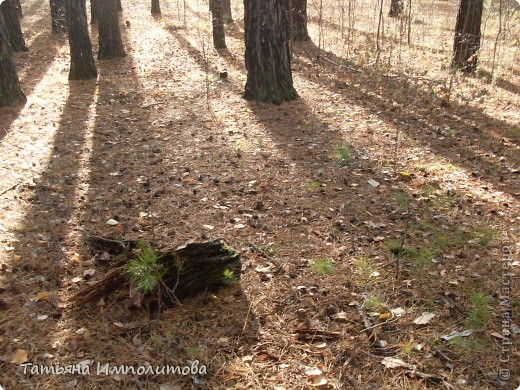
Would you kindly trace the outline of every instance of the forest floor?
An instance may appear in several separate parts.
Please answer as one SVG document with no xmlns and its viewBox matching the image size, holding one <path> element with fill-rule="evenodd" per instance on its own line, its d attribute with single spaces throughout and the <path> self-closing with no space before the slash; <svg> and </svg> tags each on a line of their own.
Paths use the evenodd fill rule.
<svg viewBox="0 0 520 390">
<path fill-rule="evenodd" d="M 98 63 L 99 78 L 91 81 L 68 82 L 68 46 L 65 38 L 50 37 L 48 9 L 42 0 L 25 1 L 23 27 L 30 51 L 14 55 L 28 102 L 22 109 L 0 109 L 0 386 L 6 389 L 178 389 L 182 388 L 301 389 L 312 387 L 347 389 L 516 389 L 520 384 L 518 257 L 519 243 L 520 78 L 517 67 L 511 78 L 492 85 L 482 78 L 453 75 L 451 96 L 436 84 L 441 68 L 424 62 L 429 72 L 402 73 L 358 63 L 319 51 L 313 43 L 293 44 L 294 84 L 301 98 L 277 107 L 243 100 L 241 96 L 245 81 L 241 23 L 228 27 L 228 50 L 211 50 L 206 4 L 187 1 L 186 26 L 173 3 L 163 3 L 163 18 L 150 17 L 147 3 L 123 1 L 122 28 L 127 57 Z M 219 237 L 241 252 L 243 270 L 240 285 L 192 298 L 154 318 L 143 310 L 129 309 L 127 291 L 117 292 L 91 305 L 77 306 L 70 298 L 110 268 L 85 244 L 85 232 L 105 237 L 142 240 L 167 249 L 189 242 Z M 207 375 L 95 375 L 98 364 L 138 366 L 186 365 L 195 360 L 207 366 Z M 23 370 L 19 363 L 26 360 L 36 365 L 91 364 L 91 375 L 51 375 Z M 226 69 L 229 77 L 220 81 L 218 71 Z M 456 331 L 465 333 L 446 341 Z M 91 36 L 97 54 L 97 36 Z"/>
</svg>

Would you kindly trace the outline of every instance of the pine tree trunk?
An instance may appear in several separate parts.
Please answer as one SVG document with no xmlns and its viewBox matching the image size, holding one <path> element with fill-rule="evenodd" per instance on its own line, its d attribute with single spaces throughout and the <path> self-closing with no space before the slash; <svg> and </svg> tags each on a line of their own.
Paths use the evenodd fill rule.
<svg viewBox="0 0 520 390">
<path fill-rule="evenodd" d="M 67 31 L 66 7 L 65 0 L 50 0 L 51 15 L 51 19 L 52 33 L 57 34 L 68 32 Z"/>
<path fill-rule="evenodd" d="M 307 0 L 291 0 L 287 2 L 292 9 L 289 10 L 290 12 L 291 38 L 294 41 L 308 41 L 310 38 L 308 34 L 307 23 Z"/>
<path fill-rule="evenodd" d="M 14 52 L 28 51 L 22 32 L 20 24 L 19 17 L 14 0 L 6 0 L 1 3 L 0 8 L 0 12 L 3 18 L 3 26 L 4 26 L 8 41 L 10 43 L 11 47 Z"/>
<path fill-rule="evenodd" d="M 481 31 L 481 23 L 483 8 L 483 0 L 461 0 L 458 12 L 455 32 L 452 65 L 453 68 L 469 73 L 474 73 L 477 67 L 478 55 L 480 49 Z"/>
<path fill-rule="evenodd" d="M 212 26 L 213 44 L 216 49 L 221 49 L 226 48 L 225 38 L 225 34 L 223 16 L 222 0 L 210 0 L 210 8 L 212 16 Z"/>
<path fill-rule="evenodd" d="M 290 62 L 289 33 L 286 12 L 287 4 L 282 0 L 244 0 L 244 19 L 246 52 L 245 53 L 245 62 L 247 73 L 247 78 L 244 96 L 247 99 L 277 104 L 296 99 L 298 96 L 293 84 Z"/>
<path fill-rule="evenodd" d="M 91 8 L 90 6 L 91 14 L 91 25 L 94 25 L 98 23 L 98 4 L 99 0 L 90 0 Z"/>
<path fill-rule="evenodd" d="M 161 14 L 160 4 L 160 0 L 152 0 L 151 3 L 151 14 Z"/>
<path fill-rule="evenodd" d="M 19 18 L 22 18 L 23 16 L 23 12 L 21 2 L 20 0 L 16 0 L 14 1 L 15 5 Z"/>
<path fill-rule="evenodd" d="M 92 48 L 89 35 L 85 0 L 67 0 L 67 19 L 69 44 L 70 48 L 71 65 L 69 73 L 69 79 L 74 80 L 89 79 L 97 77 L 97 72 L 94 59 L 92 52 Z"/>
<path fill-rule="evenodd" d="M 118 15 L 117 4 L 117 0 L 103 0 L 98 4 L 99 10 L 99 50 L 98 59 L 108 59 L 122 57 L 126 56 L 122 41 Z"/>
<path fill-rule="evenodd" d="M 227 24 L 232 24 L 234 21 L 232 15 L 231 5 L 231 1 L 229 0 L 221 0 L 222 2 L 223 13 L 224 23 Z"/>
<path fill-rule="evenodd" d="M 396 17 L 401 16 L 404 10 L 404 0 L 391 0 L 391 4 L 389 14 L 390 17 Z"/>
<path fill-rule="evenodd" d="M 2 18 L 0 16 L 0 107 L 5 106 L 14 106 L 24 104 L 26 101 L 26 97 L 21 89 L 16 69 L 12 57 L 11 49 L 6 36 Z"/>
</svg>

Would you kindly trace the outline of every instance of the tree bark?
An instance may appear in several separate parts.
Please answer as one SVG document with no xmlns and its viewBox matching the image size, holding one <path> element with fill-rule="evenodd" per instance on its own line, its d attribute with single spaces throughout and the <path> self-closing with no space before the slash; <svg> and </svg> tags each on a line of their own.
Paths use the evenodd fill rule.
<svg viewBox="0 0 520 390">
<path fill-rule="evenodd" d="M 51 15 L 51 19 L 52 33 L 59 34 L 67 32 L 67 26 L 66 5 L 65 0 L 50 0 Z"/>
<path fill-rule="evenodd" d="M 151 14 L 161 14 L 160 4 L 160 0 L 152 0 L 151 3 Z"/>
<path fill-rule="evenodd" d="M 286 3 L 282 0 L 244 0 L 244 20 L 246 49 L 245 54 L 245 62 L 247 74 L 244 97 L 247 99 L 277 104 L 296 99 L 298 95 L 294 89 L 290 64 L 289 31 L 286 13 Z"/>
<path fill-rule="evenodd" d="M 4 0 L 0 5 L 0 13 L 2 14 L 4 30 L 7 35 L 8 42 L 10 43 L 11 47 L 14 52 L 28 51 L 22 32 L 19 19 L 19 15 L 14 0 Z"/>
<path fill-rule="evenodd" d="M 461 0 L 458 12 L 456 24 L 453 51 L 452 67 L 467 73 L 473 73 L 476 71 L 481 38 L 481 22 L 483 10 L 483 0 Z"/>
<path fill-rule="evenodd" d="M 70 48 L 71 65 L 69 73 L 69 79 L 74 80 L 89 79 L 97 77 L 97 73 L 90 40 L 89 35 L 85 0 L 67 0 L 67 19 L 69 44 Z"/>
<path fill-rule="evenodd" d="M 307 23 L 307 0 L 290 0 L 288 2 L 290 15 L 289 15 L 291 30 L 291 41 L 307 41 L 311 39 L 308 34 Z"/>
<path fill-rule="evenodd" d="M 23 16 L 23 12 L 21 2 L 20 0 L 14 0 L 15 5 L 19 18 L 22 18 Z"/>
<path fill-rule="evenodd" d="M 401 16 L 404 10 L 404 0 L 391 0 L 391 2 L 389 14 L 390 17 L 396 17 Z"/>
<path fill-rule="evenodd" d="M 119 11 L 123 11 L 122 4 L 121 0 L 116 0 L 117 4 L 117 10 Z"/>
<path fill-rule="evenodd" d="M 26 101 L 26 97 L 21 89 L 18 76 L 16 70 L 12 57 L 12 53 L 4 27 L 2 18 L 0 16 L 0 107 L 5 106 L 14 106 L 24 104 Z"/>
<path fill-rule="evenodd" d="M 194 296 L 199 293 L 216 290 L 234 283 L 238 283 L 240 279 L 241 265 L 240 254 L 227 246 L 223 240 L 218 239 L 212 241 L 192 243 L 168 252 L 158 252 L 158 258 L 157 262 L 163 266 L 165 271 L 161 278 L 158 290 L 148 294 L 148 299 L 157 300 L 158 296 L 155 292 L 159 292 L 161 304 L 167 306 L 171 306 L 181 299 Z M 72 299 L 78 303 L 82 304 L 98 299 L 123 286 L 128 286 L 129 283 L 123 272 L 125 266 L 128 262 L 124 261 L 107 273 L 104 278 L 78 292 Z M 112 255 L 128 252 L 128 247 L 135 246 L 135 243 L 129 243 L 125 246 L 121 242 L 118 248 L 114 240 L 106 240 L 109 245 L 108 253 Z M 95 237 L 95 247 L 108 249 L 101 237 Z M 128 259 L 132 255 L 127 254 Z M 169 292 L 164 287 L 169 288 Z"/>
<path fill-rule="evenodd" d="M 91 25 L 93 25 L 97 24 L 98 20 L 98 4 L 99 0 L 90 0 L 91 8 L 90 6 L 91 14 Z"/>
<path fill-rule="evenodd" d="M 226 48 L 224 24 L 223 15 L 222 0 L 210 0 L 210 9 L 212 16 L 212 28 L 213 44 L 216 49 L 221 49 Z"/>
<path fill-rule="evenodd" d="M 98 4 L 99 10 L 99 50 L 98 59 L 109 59 L 122 57 L 126 56 L 122 41 L 118 15 L 117 4 L 117 0 L 103 0 Z"/>
<path fill-rule="evenodd" d="M 222 1 L 222 5 L 224 22 L 226 24 L 231 24 L 234 22 L 232 14 L 231 5 L 231 4 L 230 0 L 220 0 Z"/>
</svg>

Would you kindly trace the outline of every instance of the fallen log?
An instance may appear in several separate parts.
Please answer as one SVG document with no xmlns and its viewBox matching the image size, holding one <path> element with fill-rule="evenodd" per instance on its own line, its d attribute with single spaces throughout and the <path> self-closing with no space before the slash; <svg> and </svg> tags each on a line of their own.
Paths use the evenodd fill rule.
<svg viewBox="0 0 520 390">
<path fill-rule="evenodd" d="M 143 300 L 148 307 L 153 307 L 160 310 L 161 306 L 169 307 L 177 303 L 184 298 L 191 297 L 206 291 L 215 291 L 223 287 L 238 283 L 240 278 L 241 266 L 240 253 L 231 248 L 221 238 L 209 241 L 190 243 L 174 250 L 165 252 L 157 251 L 157 263 L 161 270 L 159 279 L 153 291 L 143 294 Z M 84 304 L 107 296 L 115 290 L 127 287 L 131 290 L 136 290 L 128 278 L 128 265 L 130 260 L 116 262 L 113 269 L 106 273 L 102 279 L 97 281 L 81 290 L 73 296 L 72 300 L 79 304 Z M 136 259 L 139 255 L 139 250 L 133 245 L 128 250 L 127 259 Z M 122 246 L 114 245 L 114 251 L 120 256 Z"/>
</svg>

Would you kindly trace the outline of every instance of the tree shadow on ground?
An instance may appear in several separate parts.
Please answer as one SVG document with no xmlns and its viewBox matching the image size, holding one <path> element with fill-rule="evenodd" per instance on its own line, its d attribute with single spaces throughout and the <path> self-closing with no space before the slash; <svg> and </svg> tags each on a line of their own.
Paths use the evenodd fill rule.
<svg viewBox="0 0 520 390">
<path fill-rule="evenodd" d="M 484 70 L 479 70 L 478 73 L 479 78 L 490 84 L 493 83 L 500 88 L 510 92 L 514 94 L 520 95 L 520 86 L 509 81 L 501 77 L 498 78 L 493 82 L 491 72 Z"/>
<path fill-rule="evenodd" d="M 344 165 L 334 159 L 334 149 L 345 141 L 345 135 L 340 129 L 332 127 L 320 117 L 319 108 L 312 109 L 303 98 L 277 106 L 250 101 L 244 103 L 250 110 L 254 116 L 253 122 L 264 129 L 276 148 L 272 154 L 266 153 L 266 160 L 257 167 L 263 171 L 280 170 L 287 173 L 286 185 L 278 185 L 276 200 L 288 206 L 287 199 L 291 199 L 290 207 L 297 209 L 305 209 L 310 202 L 322 214 L 332 219 L 331 210 L 335 210 L 337 219 L 350 218 L 341 214 L 347 210 L 350 216 L 362 216 L 369 204 L 379 204 L 388 202 L 385 191 L 375 190 L 372 197 L 364 203 L 354 196 L 346 195 L 349 189 L 345 187 L 346 183 L 356 182 L 360 172 L 383 182 L 387 179 L 375 162 L 368 159 L 356 159 L 352 164 Z M 173 34 L 203 70 L 207 66 L 202 50 L 195 48 L 188 39 L 180 34 Z M 227 61 L 228 65 L 245 76 L 245 66 L 230 55 L 220 57 Z M 307 228 L 298 224 L 288 223 L 292 230 L 286 239 L 297 242 L 298 235 Z M 244 90 L 236 81 L 230 79 L 229 83 L 235 92 Z M 352 154 L 353 159 L 364 153 L 364 151 L 357 151 Z M 277 222 L 282 223 L 284 217 L 277 216 Z M 364 237 L 368 243 L 371 237 Z M 286 162 L 292 162 L 293 168 Z M 278 236 L 277 240 L 285 239 Z M 285 157 L 280 158 L 278 154 Z"/>
<path fill-rule="evenodd" d="M 50 29 L 45 28 L 37 32 L 38 36 L 30 43 L 28 52 L 13 53 L 13 57 L 19 77 L 22 90 L 28 98 L 43 78 L 50 67 L 55 60 L 57 54 L 66 42 L 67 38 L 59 36 L 51 36 Z M 14 121 L 18 118 L 25 106 L 7 107 L 0 108 L 0 115 L 2 122 L 0 129 L 0 141 L 9 133 L 9 129 Z"/>
<path fill-rule="evenodd" d="M 327 62 L 317 67 L 328 72 L 303 72 L 303 76 L 343 96 L 355 105 L 361 105 L 389 124 L 394 124 L 409 137 L 419 142 L 439 156 L 443 157 L 483 180 L 493 184 L 499 189 L 512 194 L 517 192 L 517 176 L 512 169 L 518 162 L 517 145 L 511 140 L 504 140 L 508 133 L 513 131 L 516 127 L 504 121 L 490 117 L 480 109 L 454 102 L 446 102 L 432 91 L 424 90 L 413 76 L 409 78 L 387 77 L 376 70 L 363 69 L 331 53 L 326 53 L 327 59 L 346 67 L 346 71 L 336 66 L 331 67 Z M 307 60 L 301 55 L 304 47 L 306 53 L 318 53 L 318 49 L 311 41 L 303 45 L 301 50 L 293 45 L 294 64 L 303 64 Z M 346 77 L 349 82 L 338 82 L 340 75 L 343 81 Z"/>
<path fill-rule="evenodd" d="M 186 211 L 180 204 L 186 201 L 183 187 L 177 187 L 178 182 L 173 180 L 182 158 L 176 150 L 175 135 L 171 131 L 172 124 L 192 120 L 188 108 L 173 120 L 168 115 L 173 109 L 158 87 L 145 89 L 136 71 L 135 48 L 130 48 L 129 37 L 123 34 L 127 58 L 99 62 L 99 95 L 96 107 L 96 119 L 92 132 L 92 149 L 86 201 L 80 209 L 85 230 L 94 234 L 117 239 L 131 238 L 164 248 L 174 247 L 179 244 L 172 230 L 185 222 L 183 215 Z M 98 340 L 87 340 L 83 348 L 103 363 L 135 365 L 151 359 L 154 365 L 184 365 L 188 359 L 198 359 L 201 364 L 209 365 L 208 375 L 215 376 L 223 363 L 221 359 L 228 350 L 246 346 L 256 337 L 257 323 L 248 320 L 247 330 L 243 331 L 244 321 L 247 317 L 250 304 L 240 289 L 223 290 L 213 300 L 208 292 L 184 301 L 185 305 L 162 311 L 160 320 L 154 320 L 142 309 L 132 309 L 128 304 L 131 300 L 126 291 L 110 295 L 106 300 L 112 309 L 102 310 L 93 302 L 84 308 L 75 308 L 70 320 L 78 324 L 83 316 L 99 323 Z M 139 378 L 140 384 L 146 388 L 174 382 L 176 386 L 190 386 L 193 380 L 188 377 L 158 375 L 154 377 Z M 216 322 L 229 324 L 227 337 L 232 341 L 219 346 L 216 334 L 207 334 Z M 114 319 L 124 324 L 139 323 L 135 328 L 123 330 L 112 327 Z M 166 69 L 154 69 L 154 77 L 161 80 L 172 75 Z M 233 303 L 224 308 L 220 306 L 222 297 L 232 297 Z M 113 378 L 106 378 L 102 382 L 105 387 L 117 384 Z M 119 223 L 116 229 L 105 223 L 108 219 L 116 219 Z M 102 274 L 106 271 L 102 265 L 98 268 Z M 188 133 L 182 132 L 182 136 L 191 139 Z M 132 386 L 131 381 L 126 381 L 126 386 Z"/>
<path fill-rule="evenodd" d="M 12 287 L 2 294 L 7 302 L 11 302 L 27 311 L 27 318 L 31 317 L 31 313 L 52 313 L 51 319 L 46 325 L 51 333 L 63 316 L 58 304 L 60 299 L 57 291 L 67 286 L 76 266 L 63 246 L 74 228 L 71 220 L 78 189 L 78 174 L 81 168 L 87 133 L 86 124 L 89 118 L 89 112 L 84 106 L 95 97 L 96 81 L 87 82 L 71 82 L 68 87 L 69 92 L 55 136 L 50 160 L 45 170 L 34 184 L 28 184 L 20 190 L 24 197 L 30 199 L 30 207 L 24 211 L 24 216 L 14 232 L 15 250 L 22 260 L 11 265 L 11 276 L 4 281 Z M 41 326 L 34 320 L 10 325 L 16 327 L 5 331 L 14 334 L 23 334 L 24 342 L 18 345 L 9 343 L 5 347 L 5 351 L 11 351 L 16 347 L 29 349 L 34 337 L 38 337 Z M 33 383 L 32 379 L 10 365 L 4 372 L 2 382 L 7 387 L 14 380 L 13 387 L 25 383 Z M 35 289 L 51 292 L 51 298 L 27 305 L 19 299 L 30 299 L 36 293 Z M 39 358 L 36 351 L 31 357 L 35 363 Z M 11 291 L 17 291 L 19 295 L 13 295 Z"/>
</svg>

